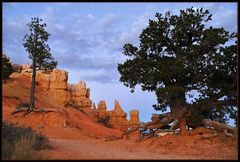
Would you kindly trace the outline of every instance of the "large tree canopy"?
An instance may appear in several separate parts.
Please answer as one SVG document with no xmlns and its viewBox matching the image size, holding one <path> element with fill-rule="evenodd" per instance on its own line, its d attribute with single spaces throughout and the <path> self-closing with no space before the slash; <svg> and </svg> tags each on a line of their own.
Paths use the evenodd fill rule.
<svg viewBox="0 0 240 162">
<path fill-rule="evenodd" d="M 237 42 L 229 44 L 229 41 L 235 41 L 237 33 L 230 33 L 223 28 L 215 28 L 206 24 L 213 18 L 208 10 L 200 9 L 193 9 L 193 7 L 185 10 L 180 10 L 180 15 L 172 15 L 169 11 L 163 15 L 157 12 L 154 20 L 149 20 L 149 24 L 142 32 L 140 36 L 140 45 L 137 47 L 129 43 L 125 44 L 123 48 L 123 54 L 129 57 L 123 64 L 118 64 L 118 69 L 121 75 L 120 80 L 133 91 L 137 84 L 141 85 L 143 90 L 156 92 L 157 100 L 157 104 L 153 105 L 155 109 L 165 111 L 167 106 L 171 106 L 170 107 L 174 120 L 183 117 L 182 110 L 189 109 L 199 112 L 203 117 L 220 121 L 224 121 L 222 117 L 227 113 L 232 114 L 236 114 L 233 107 L 237 105 L 236 96 L 237 98 L 237 84 L 236 80 L 237 72 Z M 194 103 L 190 104 L 186 102 L 186 94 L 193 90 L 197 91 L 201 95 Z"/>
</svg>

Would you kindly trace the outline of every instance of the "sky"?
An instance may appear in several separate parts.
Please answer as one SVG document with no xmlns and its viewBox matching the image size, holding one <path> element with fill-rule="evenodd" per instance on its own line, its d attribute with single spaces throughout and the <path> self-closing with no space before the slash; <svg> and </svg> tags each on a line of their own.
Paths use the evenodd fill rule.
<svg viewBox="0 0 240 162">
<path fill-rule="evenodd" d="M 213 15 L 212 20 L 208 25 L 215 27 L 223 27 L 228 31 L 233 32 L 237 32 L 237 3 L 180 3 L 3 3 L 3 51 L 10 59 L 14 63 L 19 64 L 32 63 L 23 46 L 23 41 L 24 35 L 28 33 L 27 23 L 29 23 L 32 17 L 37 17 L 42 18 L 47 25 L 46 30 L 51 34 L 48 42 L 53 56 L 58 62 L 58 68 L 64 70 L 68 71 L 68 83 L 77 83 L 81 80 L 85 80 L 87 87 L 91 88 L 91 98 L 96 105 L 101 100 L 105 100 L 108 110 L 114 109 L 114 100 L 117 99 L 125 112 L 129 113 L 130 110 L 135 109 L 140 110 L 140 120 L 144 122 L 150 121 L 152 113 L 162 113 L 153 109 L 152 105 L 156 103 L 157 99 L 154 93 L 142 91 L 140 86 L 137 86 L 135 92 L 131 93 L 129 88 L 124 86 L 119 80 L 120 75 L 117 69 L 118 63 L 123 63 L 126 58 L 122 53 L 123 44 L 129 43 L 138 46 L 139 42 L 139 36 L 143 29 L 147 27 L 149 19 L 153 19 L 156 12 L 163 13 L 170 11 L 174 14 L 178 14 L 180 10 L 191 7 L 208 9 Z M 188 102 L 192 101 L 188 98 Z"/>
</svg>

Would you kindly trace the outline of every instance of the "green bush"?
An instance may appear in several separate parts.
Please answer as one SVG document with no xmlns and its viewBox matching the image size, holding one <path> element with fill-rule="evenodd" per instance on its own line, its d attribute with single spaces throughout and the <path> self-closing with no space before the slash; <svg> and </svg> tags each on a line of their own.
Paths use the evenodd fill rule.
<svg viewBox="0 0 240 162">
<path fill-rule="evenodd" d="M 108 122 L 110 117 L 109 116 L 105 116 L 105 117 L 100 118 L 97 122 L 102 124 L 107 127 L 111 128 L 111 127 Z"/>
<path fill-rule="evenodd" d="M 13 73 L 14 71 L 13 67 L 10 61 L 10 57 L 9 59 L 5 54 L 1 55 L 3 56 L 2 59 L 2 66 L 3 64 L 2 69 L 3 74 L 2 77 L 3 75 L 3 80 L 5 80 L 9 78 L 9 75 Z"/>
<path fill-rule="evenodd" d="M 36 151 L 39 150 L 45 149 L 47 141 L 48 141 L 47 137 L 44 136 L 33 131 L 31 128 L 17 127 L 12 124 L 6 123 L 8 122 L 3 122 L 2 125 L 2 159 L 6 159 L 7 160 L 11 159 L 18 160 L 40 159 L 41 158 L 36 156 Z"/>
</svg>

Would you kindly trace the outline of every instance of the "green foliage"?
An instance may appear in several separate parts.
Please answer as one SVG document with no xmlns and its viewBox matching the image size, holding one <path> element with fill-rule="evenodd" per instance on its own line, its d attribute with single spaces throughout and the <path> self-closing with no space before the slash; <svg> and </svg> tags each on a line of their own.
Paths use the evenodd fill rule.
<svg viewBox="0 0 240 162">
<path fill-rule="evenodd" d="M 45 29 L 46 28 L 46 24 L 45 23 L 41 23 L 42 21 L 42 19 L 36 18 L 32 18 L 32 21 L 26 25 L 29 27 L 30 33 L 31 34 L 26 34 L 23 40 L 24 41 L 23 45 L 26 50 L 29 54 L 29 58 L 32 60 L 36 67 L 36 69 L 42 69 L 47 71 L 52 69 L 56 67 L 57 65 L 57 61 L 55 61 L 50 52 L 50 47 L 46 43 L 50 35 Z"/>
<path fill-rule="evenodd" d="M 33 70 L 32 75 L 32 79 L 30 95 L 30 101 L 29 112 L 31 112 L 35 107 L 35 101 L 34 97 L 36 81 L 36 70 L 41 69 L 42 69 L 46 72 L 51 70 L 57 66 L 57 61 L 55 61 L 50 52 L 50 48 L 47 43 L 47 41 L 50 35 L 45 29 L 46 28 L 46 24 L 45 23 L 41 23 L 43 19 L 36 18 L 32 18 L 32 21 L 26 25 L 29 27 L 30 33 L 31 34 L 26 34 L 23 40 L 24 41 L 23 45 L 25 49 L 28 53 L 29 57 L 32 61 L 32 68 Z"/>
<path fill-rule="evenodd" d="M 9 75 L 13 73 L 14 71 L 14 70 L 9 58 L 4 54 L 1 56 L 3 56 L 2 59 L 2 69 L 3 75 L 2 73 L 3 79 L 4 80 L 5 80 L 9 78 Z"/>
<path fill-rule="evenodd" d="M 157 12 L 154 20 L 149 20 L 148 26 L 144 29 L 140 35 L 140 43 L 138 47 L 128 43 L 123 46 L 123 54 L 128 57 L 123 64 L 118 64 L 118 70 L 121 75 L 120 80 L 125 85 L 131 88 L 132 93 L 137 84 L 141 85 L 143 90 L 155 92 L 157 97 L 158 103 L 153 105 L 155 109 L 165 111 L 167 106 L 171 106 L 176 105 L 176 102 L 181 105 L 188 105 L 186 101 L 185 94 L 192 90 L 197 90 L 201 95 L 200 99 L 190 106 L 193 107 L 199 107 L 199 105 L 203 105 L 210 109 L 216 109 L 219 113 L 228 112 L 222 109 L 224 105 L 228 109 L 237 104 L 236 100 L 237 92 L 236 88 L 237 60 L 237 41 L 234 45 L 226 46 L 227 41 L 236 40 L 236 33 L 230 33 L 222 28 L 207 27 L 206 24 L 213 18 L 209 11 L 201 8 L 196 10 L 192 7 L 185 10 L 180 10 L 180 15 L 173 15 L 167 11 L 164 16 Z M 227 96 L 225 102 L 219 101 L 223 96 Z M 208 111 L 211 113 L 214 111 Z M 216 119 L 221 120 L 221 118 Z"/>
<path fill-rule="evenodd" d="M 108 123 L 110 117 L 109 116 L 105 116 L 105 117 L 100 118 L 97 122 L 102 124 L 107 127 L 111 127 Z"/>
<path fill-rule="evenodd" d="M 44 136 L 33 131 L 31 128 L 17 127 L 12 124 L 6 123 L 8 122 L 3 122 L 2 125 L 2 158 L 5 159 L 13 159 L 17 160 L 22 159 L 30 159 L 34 158 L 35 151 L 33 150 L 41 150 L 45 148 L 47 140 L 49 140 Z"/>
</svg>

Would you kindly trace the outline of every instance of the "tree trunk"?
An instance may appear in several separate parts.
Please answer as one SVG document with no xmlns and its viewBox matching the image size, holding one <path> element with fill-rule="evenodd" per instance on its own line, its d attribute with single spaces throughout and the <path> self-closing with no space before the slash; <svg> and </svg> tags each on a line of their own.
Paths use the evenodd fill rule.
<svg viewBox="0 0 240 162">
<path fill-rule="evenodd" d="M 237 127 L 233 128 L 229 126 L 226 124 L 220 123 L 216 121 L 208 119 L 203 119 L 203 122 L 202 120 L 203 125 L 207 126 L 212 127 L 216 130 L 223 132 L 224 132 L 227 136 L 229 132 L 230 133 L 234 136 L 237 136 L 238 132 L 237 131 Z"/>
<path fill-rule="evenodd" d="M 34 58 L 33 62 L 32 77 L 31 87 L 30 96 L 30 105 L 29 110 L 30 112 L 34 110 L 33 109 L 35 108 L 35 99 L 34 95 L 35 91 L 35 87 L 36 83 L 35 85 L 36 75 L 36 62 Z"/>
<path fill-rule="evenodd" d="M 180 120 L 179 122 L 180 134 L 182 135 L 186 135 L 188 132 L 186 128 L 186 120 L 184 115 Z"/>
<path fill-rule="evenodd" d="M 185 115 L 187 111 L 187 109 L 185 105 L 185 95 L 182 95 L 182 97 L 180 97 L 173 102 L 170 106 L 170 107 L 172 114 L 173 120 L 179 122 L 175 125 L 177 126 L 178 125 L 180 129 L 180 134 L 185 134 L 187 133 L 186 126 L 187 125 L 186 122 Z"/>
</svg>

